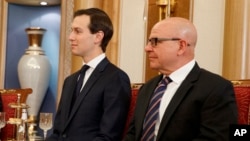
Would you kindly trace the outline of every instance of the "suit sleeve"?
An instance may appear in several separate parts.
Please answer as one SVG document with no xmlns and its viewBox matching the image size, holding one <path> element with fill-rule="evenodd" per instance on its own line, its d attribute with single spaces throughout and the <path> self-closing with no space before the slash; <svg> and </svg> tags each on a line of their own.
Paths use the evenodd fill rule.
<svg viewBox="0 0 250 141">
<path fill-rule="evenodd" d="M 202 107 L 201 112 L 201 116 L 200 133 L 197 138 L 196 138 L 192 141 L 199 141 L 212 140 L 216 141 L 229 140 L 229 125 L 233 123 L 237 123 L 237 108 L 235 100 L 234 90 L 230 82 L 226 83 L 222 83 L 217 87 L 215 89 L 211 90 L 211 94 L 208 96 Z"/>
<path fill-rule="evenodd" d="M 61 121 L 62 117 L 61 111 L 62 107 L 62 97 L 61 99 L 58 106 L 58 110 L 57 110 L 53 126 L 53 131 L 51 135 L 45 140 L 48 141 L 58 141 L 59 136 L 59 132 L 62 128 L 62 125 L 64 125 L 62 119 Z M 68 79 L 70 78 L 66 78 L 63 85 L 63 89 L 62 92 L 63 92 Z M 63 98 L 63 93 L 62 96 Z"/>
<path fill-rule="evenodd" d="M 103 114 L 101 120 L 100 127 L 100 131 L 99 133 L 93 141 L 109 141 L 113 140 L 117 141 L 121 139 L 124 129 L 128 111 L 130 102 L 131 92 L 130 81 L 127 75 L 123 73 L 116 74 L 118 75 L 112 77 L 109 82 L 107 82 L 105 87 L 103 101 Z"/>
<path fill-rule="evenodd" d="M 133 118 L 130 124 L 129 129 L 124 138 L 122 141 L 135 141 L 135 131 L 134 120 Z"/>
</svg>

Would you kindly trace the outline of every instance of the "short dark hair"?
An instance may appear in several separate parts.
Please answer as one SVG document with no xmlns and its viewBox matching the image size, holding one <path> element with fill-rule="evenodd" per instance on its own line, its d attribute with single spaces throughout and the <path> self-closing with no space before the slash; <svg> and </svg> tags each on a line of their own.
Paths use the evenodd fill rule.
<svg viewBox="0 0 250 141">
<path fill-rule="evenodd" d="M 75 17 L 83 15 L 87 15 L 90 16 L 90 20 L 89 29 L 92 34 L 97 33 L 99 31 L 103 31 L 104 33 L 104 37 L 101 44 L 101 47 L 104 53 L 106 50 L 107 44 L 108 44 L 113 35 L 113 25 L 110 18 L 109 17 L 103 10 L 96 8 L 90 8 L 88 9 L 82 9 L 78 10 L 75 12 L 73 17 L 75 18 Z"/>
</svg>

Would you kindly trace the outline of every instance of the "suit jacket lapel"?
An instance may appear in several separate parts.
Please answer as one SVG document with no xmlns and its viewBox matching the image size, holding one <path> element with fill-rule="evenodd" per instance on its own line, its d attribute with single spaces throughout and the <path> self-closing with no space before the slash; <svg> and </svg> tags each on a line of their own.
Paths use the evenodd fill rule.
<svg viewBox="0 0 250 141">
<path fill-rule="evenodd" d="M 168 124 L 170 119 L 173 115 L 178 106 L 179 106 L 184 99 L 184 97 L 189 93 L 187 93 L 190 88 L 194 85 L 194 80 L 195 82 L 198 78 L 199 73 L 200 69 L 198 65 L 196 63 L 194 67 L 191 71 L 180 86 L 177 90 L 175 94 L 169 104 L 166 110 L 162 119 L 158 133 L 157 139 L 158 141 L 160 137 L 163 133 L 164 135 L 164 130 Z"/>
<path fill-rule="evenodd" d="M 73 117 L 73 116 L 79 107 L 81 103 L 84 99 L 88 93 L 89 91 L 97 80 L 101 77 L 100 76 L 105 68 L 109 62 L 107 58 L 104 58 L 97 66 L 87 81 L 81 92 L 79 96 L 76 100 L 74 105 L 71 110 L 72 110 L 70 115 L 69 116 L 69 117 L 65 125 L 65 129 L 70 122 Z"/>
<path fill-rule="evenodd" d="M 73 84 L 72 85 L 71 84 L 67 90 L 67 92 L 64 92 L 68 95 L 68 99 L 72 99 L 74 94 L 74 90 L 77 82 L 78 76 L 78 72 L 76 73 L 72 76 L 71 80 L 69 80 L 69 83 Z M 69 104 L 66 105 L 65 110 L 65 118 L 68 119 L 71 109 L 72 108 L 71 105 L 74 104 L 72 100 L 68 100 L 70 101 Z"/>
</svg>

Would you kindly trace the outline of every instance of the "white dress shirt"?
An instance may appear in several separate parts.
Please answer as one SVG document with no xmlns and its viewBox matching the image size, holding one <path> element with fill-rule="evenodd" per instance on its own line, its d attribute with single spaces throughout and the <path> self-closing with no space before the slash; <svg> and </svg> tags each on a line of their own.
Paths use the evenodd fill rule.
<svg viewBox="0 0 250 141">
<path fill-rule="evenodd" d="M 169 104 L 172 98 L 179 87 L 183 81 L 192 69 L 193 68 L 195 64 L 195 60 L 193 60 L 191 61 L 182 67 L 175 71 L 170 74 L 169 77 L 171 78 L 172 82 L 168 84 L 167 89 L 165 91 L 163 96 L 161 100 L 159 111 L 159 118 L 157 122 L 156 121 L 155 132 L 155 141 L 157 136 L 161 121 L 165 112 L 165 111 Z"/>
<path fill-rule="evenodd" d="M 87 64 L 83 63 L 83 65 L 88 65 L 89 67 L 89 68 L 85 73 L 83 84 L 81 88 L 81 90 L 82 90 L 85 84 L 92 73 L 96 67 L 106 56 L 104 53 L 100 55 L 93 59 L 89 62 Z"/>
</svg>

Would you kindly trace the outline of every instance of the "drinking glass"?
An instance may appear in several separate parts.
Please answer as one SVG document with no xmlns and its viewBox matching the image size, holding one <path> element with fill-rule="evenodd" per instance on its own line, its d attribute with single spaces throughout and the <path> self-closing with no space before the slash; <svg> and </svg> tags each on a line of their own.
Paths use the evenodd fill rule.
<svg viewBox="0 0 250 141">
<path fill-rule="evenodd" d="M 47 131 L 51 129 L 52 127 L 53 121 L 52 123 L 53 117 L 53 113 L 40 113 L 39 127 L 43 130 L 44 136 L 44 140 L 46 140 L 47 132 Z"/>
<path fill-rule="evenodd" d="M 0 131 L 1 133 L 1 129 L 6 125 L 5 115 L 5 112 L 0 112 Z M 1 141 L 1 138 L 0 140 Z"/>
</svg>

